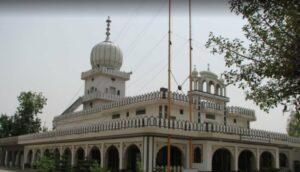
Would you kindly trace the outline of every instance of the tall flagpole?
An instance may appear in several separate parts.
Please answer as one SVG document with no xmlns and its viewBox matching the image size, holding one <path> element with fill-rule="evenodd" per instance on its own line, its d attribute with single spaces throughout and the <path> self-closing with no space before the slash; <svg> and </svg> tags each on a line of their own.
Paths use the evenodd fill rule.
<svg viewBox="0 0 300 172">
<path fill-rule="evenodd" d="M 192 109 L 193 111 L 192 102 L 192 36 L 191 21 L 192 23 L 191 16 L 191 0 L 189 0 L 189 95 L 188 93 L 189 101 L 189 119 L 191 123 L 192 121 Z M 190 136 L 189 141 L 189 168 L 192 168 L 193 152 L 192 142 L 192 138 Z"/>
<path fill-rule="evenodd" d="M 168 40 L 168 106 L 167 113 L 168 117 L 168 122 L 170 122 L 171 108 L 171 2 L 172 4 L 171 0 L 169 0 L 169 17 Z M 171 150 L 170 139 L 171 141 L 170 135 L 168 135 L 167 152 L 167 172 L 170 172 L 170 166 L 171 154 Z"/>
</svg>

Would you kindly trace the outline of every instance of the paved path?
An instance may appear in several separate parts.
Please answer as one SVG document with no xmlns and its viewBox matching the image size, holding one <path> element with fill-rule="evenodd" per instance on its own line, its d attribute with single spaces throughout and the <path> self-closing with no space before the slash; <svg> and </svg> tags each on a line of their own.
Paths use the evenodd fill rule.
<svg viewBox="0 0 300 172">
<path fill-rule="evenodd" d="M 36 172 L 32 170 L 22 170 L 18 169 L 6 168 L 0 167 L 0 172 Z"/>
</svg>

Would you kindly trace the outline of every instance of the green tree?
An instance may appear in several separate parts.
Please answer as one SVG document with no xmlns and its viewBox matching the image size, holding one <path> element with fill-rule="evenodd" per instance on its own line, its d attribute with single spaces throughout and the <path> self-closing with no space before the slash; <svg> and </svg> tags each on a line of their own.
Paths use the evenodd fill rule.
<svg viewBox="0 0 300 172">
<path fill-rule="evenodd" d="M 292 111 L 289 119 L 288 122 L 287 130 L 289 135 L 291 136 L 300 137 L 300 114 L 298 111 L 297 113 L 293 111 Z"/>
<path fill-rule="evenodd" d="M 252 99 L 261 109 L 266 111 L 279 105 L 280 104 L 284 105 L 284 112 L 289 106 L 299 113 L 300 107 L 300 49 L 299 45 L 300 41 L 299 37 L 300 29 L 299 25 L 300 23 L 299 3 L 295 0 L 267 0 L 263 1 L 259 0 L 250 1 L 242 0 L 230 0 L 230 9 L 237 15 L 241 15 L 247 22 L 242 29 L 247 40 L 247 44 L 238 39 L 231 40 L 221 36 L 217 36 L 211 33 L 207 42 L 206 47 L 211 49 L 212 54 L 224 54 L 227 70 L 224 74 L 227 83 L 236 85 L 246 91 L 246 99 Z"/>
<path fill-rule="evenodd" d="M 11 134 L 12 134 L 11 132 L 13 125 L 12 117 L 8 116 L 5 114 L 1 114 L 0 119 L 0 138 L 7 137 Z"/>
<path fill-rule="evenodd" d="M 42 157 L 34 163 L 34 166 L 36 166 L 37 170 L 41 172 L 53 172 L 55 169 L 55 161 L 53 157 L 53 156 L 44 156 Z"/>
<path fill-rule="evenodd" d="M 15 135 L 21 135 L 31 133 L 35 133 L 41 131 L 42 127 L 41 126 L 41 121 L 39 117 L 37 115 L 41 113 L 43 108 L 46 104 L 47 99 L 40 93 L 37 93 L 29 91 L 30 92 L 21 92 L 21 93 L 18 97 L 19 105 L 15 114 L 13 117 L 13 123 L 12 134 Z"/>
</svg>

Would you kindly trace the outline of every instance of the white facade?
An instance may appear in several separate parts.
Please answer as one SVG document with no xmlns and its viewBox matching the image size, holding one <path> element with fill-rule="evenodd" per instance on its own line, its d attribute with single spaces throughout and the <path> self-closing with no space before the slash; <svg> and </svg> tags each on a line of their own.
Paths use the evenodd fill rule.
<svg viewBox="0 0 300 172">
<path fill-rule="evenodd" d="M 167 138 L 171 136 L 171 164 L 173 171 L 180 171 L 191 168 L 201 171 L 236 171 L 241 170 L 252 171 L 270 167 L 285 170 L 289 169 L 294 172 L 299 168 L 300 162 L 300 138 L 290 137 L 284 134 L 264 131 L 250 128 L 250 123 L 256 120 L 255 112 L 250 109 L 239 107 L 231 107 L 227 106 L 229 99 L 226 94 L 226 88 L 222 79 L 218 78 L 217 75 L 208 70 L 199 72 L 195 68 L 193 72 L 192 110 L 192 121 L 189 121 L 189 108 L 188 95 L 171 93 L 172 104 L 170 122 L 167 118 L 167 94 L 165 89 L 132 97 L 126 97 L 125 92 L 126 81 L 130 79 L 131 72 L 120 72 L 123 58 L 121 50 L 116 44 L 109 41 L 109 27 L 106 40 L 93 48 L 91 55 L 91 70 L 82 73 L 81 77 L 85 82 L 84 96 L 80 97 L 62 114 L 54 118 L 53 122 L 54 130 L 48 132 L 32 134 L 15 137 L 0 139 L 0 144 L 3 148 L 0 154 L 0 164 L 7 166 L 28 166 L 41 157 L 51 152 L 60 159 L 63 154 L 70 159 L 66 160 L 73 166 L 78 165 L 79 160 L 88 159 L 97 160 L 101 166 L 115 171 L 122 170 L 136 171 L 136 162 L 140 162 L 142 170 L 149 172 L 156 171 L 162 171 L 166 165 L 166 152 Z M 83 110 L 77 111 L 78 107 L 83 105 Z M 188 166 L 191 161 L 193 166 Z"/>
</svg>

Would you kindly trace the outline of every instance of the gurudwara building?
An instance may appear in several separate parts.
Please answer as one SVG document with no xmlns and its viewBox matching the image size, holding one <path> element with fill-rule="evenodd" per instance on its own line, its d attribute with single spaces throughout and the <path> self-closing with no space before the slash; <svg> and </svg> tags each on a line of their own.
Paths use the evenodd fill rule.
<svg viewBox="0 0 300 172">
<path fill-rule="evenodd" d="M 138 163 L 144 172 L 162 171 L 167 163 L 167 137 L 171 136 L 171 171 L 183 171 L 188 168 L 188 164 L 192 160 L 192 167 L 196 171 L 245 171 L 249 172 L 269 168 L 279 168 L 284 171 L 300 172 L 300 138 L 290 137 L 284 134 L 249 128 L 251 123 L 257 119 L 253 110 L 241 107 L 226 105 L 230 100 L 226 93 L 226 87 L 223 80 L 210 70 L 198 72 L 195 68 L 192 73 L 193 86 L 192 97 L 192 121 L 189 120 L 189 110 L 188 95 L 172 92 L 171 96 L 172 102 L 170 121 L 166 118 L 168 110 L 168 97 L 167 90 L 163 88 L 157 91 L 131 97 L 125 95 L 126 81 L 130 80 L 131 72 L 120 71 L 123 60 L 122 51 L 118 45 L 110 40 L 110 35 L 108 26 L 105 41 L 98 44 L 93 47 L 90 55 L 91 69 L 82 73 L 81 78 L 85 83 L 84 95 L 80 97 L 60 115 L 54 118 L 52 131 L 5 138 L 0 139 L 0 145 L 3 149 L 0 156 L 0 162 L 2 166 L 23 168 L 32 164 L 44 155 L 51 153 L 58 159 L 62 156 L 66 157 L 69 164 L 75 167 L 80 160 L 89 159 L 98 161 L 102 167 L 115 171 L 125 170 L 130 171 L 137 171 Z M 192 141 L 191 148 L 189 142 L 190 137 Z M 108 25 L 111 21 L 107 19 Z"/>
</svg>

